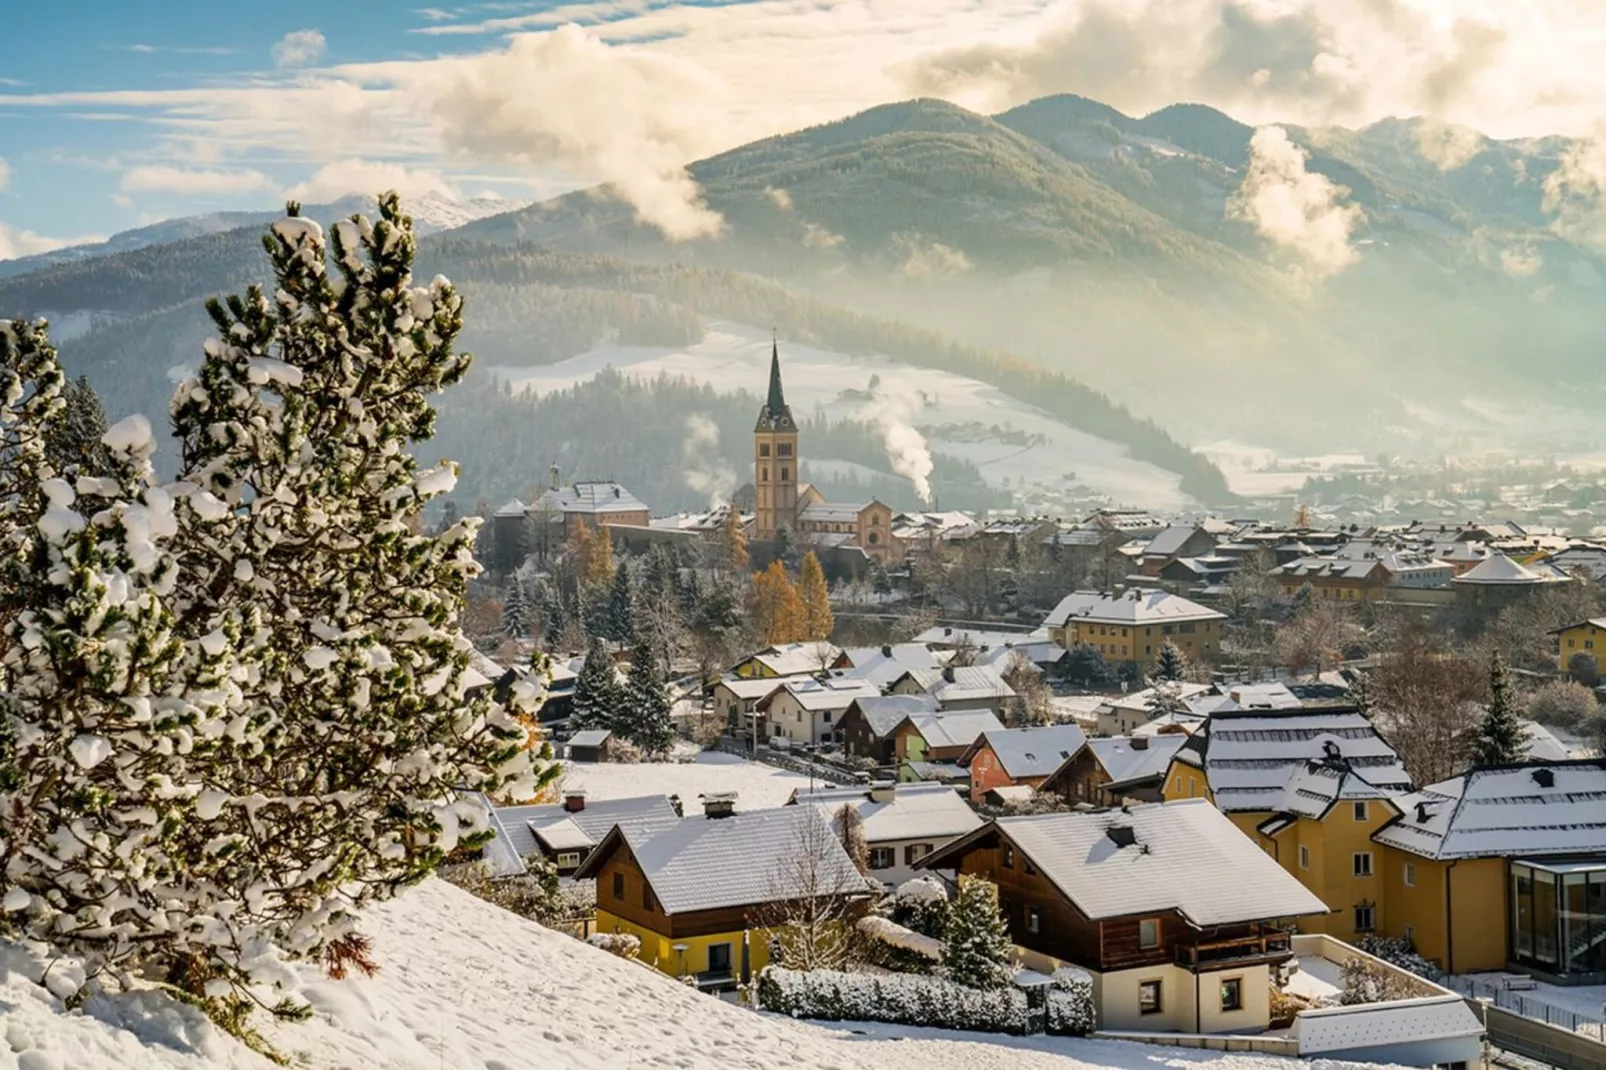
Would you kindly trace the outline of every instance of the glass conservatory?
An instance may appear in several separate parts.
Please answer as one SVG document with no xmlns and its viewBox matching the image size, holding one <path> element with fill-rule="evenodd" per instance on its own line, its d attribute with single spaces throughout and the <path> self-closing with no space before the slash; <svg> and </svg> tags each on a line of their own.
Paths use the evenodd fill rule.
<svg viewBox="0 0 1606 1070">
<path fill-rule="evenodd" d="M 1559 976 L 1606 975 L 1606 857 L 1575 861 L 1514 860 L 1510 867 L 1511 950 L 1516 962 Z"/>
</svg>

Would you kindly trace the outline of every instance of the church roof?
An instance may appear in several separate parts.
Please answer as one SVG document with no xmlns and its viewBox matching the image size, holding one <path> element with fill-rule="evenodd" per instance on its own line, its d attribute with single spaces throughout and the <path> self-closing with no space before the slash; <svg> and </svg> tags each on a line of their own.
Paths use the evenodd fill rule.
<svg viewBox="0 0 1606 1070">
<path fill-rule="evenodd" d="M 759 414 L 755 428 L 755 432 L 766 431 L 794 432 L 798 429 L 789 407 L 785 402 L 778 357 L 778 343 L 772 343 L 772 356 L 768 392 L 765 403 Z"/>
</svg>

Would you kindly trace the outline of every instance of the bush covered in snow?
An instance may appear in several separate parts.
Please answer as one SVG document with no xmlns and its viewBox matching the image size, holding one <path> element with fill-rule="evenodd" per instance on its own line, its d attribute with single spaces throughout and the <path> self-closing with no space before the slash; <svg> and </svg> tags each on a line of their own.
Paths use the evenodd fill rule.
<svg viewBox="0 0 1606 1070">
<path fill-rule="evenodd" d="M 1358 949 L 1399 968 L 1436 984 L 1442 983 L 1446 976 L 1438 967 L 1415 952 L 1412 942 L 1407 938 L 1398 938 L 1364 935 L 1355 944 Z"/>
<path fill-rule="evenodd" d="M 1087 971 L 1072 967 L 1064 967 L 1055 971 L 1047 997 L 1046 1032 L 1056 1035 L 1087 1036 L 1096 1028 L 1096 1012 L 1093 990 L 1093 979 Z"/>
<path fill-rule="evenodd" d="M 943 949 L 941 941 L 901 926 L 885 917 L 873 914 L 860 918 L 856 925 L 857 932 L 864 937 L 863 957 L 873 965 L 896 972 L 929 973 L 935 970 L 942 957 Z"/>
<path fill-rule="evenodd" d="M 220 336 L 207 342 L 197 377 L 179 386 L 170 413 L 181 451 L 176 482 L 157 481 L 150 421 L 131 416 L 105 433 L 106 470 L 56 474 L 39 445 L 60 415 L 61 372 L 42 326 L 0 322 L 0 707 L 6 740 L 0 779 L 0 895 L 5 928 L 82 958 L 90 975 L 117 966 L 163 975 L 236 1030 L 253 1002 L 287 980 L 284 958 L 323 960 L 333 974 L 369 965 L 357 910 L 426 877 L 454 848 L 490 837 L 484 807 L 458 798 L 460 789 L 532 795 L 543 767 L 522 722 L 542 701 L 537 682 L 513 682 L 503 703 L 465 689 L 472 650 L 459 625 L 477 521 L 465 519 L 434 536 L 416 531 L 425 503 L 453 486 L 451 464 L 420 471 L 408 448 L 434 429 L 429 396 L 463 377 L 469 359 L 451 348 L 462 326 L 460 298 L 446 279 L 412 286 L 413 231 L 394 194 L 385 195 L 378 219 L 337 222 L 330 247 L 319 225 L 291 214 L 265 238 L 275 285 L 208 305 Z"/>
<path fill-rule="evenodd" d="M 949 903 L 947 889 L 941 881 L 934 876 L 926 875 L 905 882 L 876 906 L 877 913 L 906 928 L 929 937 L 941 939 L 947 926 Z"/>
<path fill-rule="evenodd" d="M 1027 996 L 1015 987 L 981 991 L 940 978 L 905 974 L 861 974 L 832 971 L 796 971 L 770 966 L 759 975 L 758 998 L 760 1009 L 801 1019 L 869 1021 L 960 1030 L 1020 1034 L 1027 1031 Z"/>
<path fill-rule="evenodd" d="M 589 944 L 622 958 L 638 959 L 641 945 L 639 937 L 628 933 L 604 933 L 598 932 L 590 935 L 586 940 Z"/>
</svg>

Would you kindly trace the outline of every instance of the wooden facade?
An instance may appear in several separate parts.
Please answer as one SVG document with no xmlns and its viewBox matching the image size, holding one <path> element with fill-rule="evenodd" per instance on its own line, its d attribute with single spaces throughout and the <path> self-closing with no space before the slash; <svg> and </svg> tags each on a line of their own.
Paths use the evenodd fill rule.
<svg viewBox="0 0 1606 1070">
<path fill-rule="evenodd" d="M 1197 972 L 1214 971 L 1227 967 L 1280 962 L 1292 957 L 1290 932 L 1258 920 L 1211 928 L 1197 928 L 1174 910 L 1093 920 L 1033 865 L 1032 860 L 995 825 L 953 849 L 962 852 L 957 868 L 960 875 L 982 877 L 997 885 L 1000 911 L 1008 922 L 1011 940 L 1020 947 L 1102 973 L 1151 966 L 1174 966 Z"/>
</svg>

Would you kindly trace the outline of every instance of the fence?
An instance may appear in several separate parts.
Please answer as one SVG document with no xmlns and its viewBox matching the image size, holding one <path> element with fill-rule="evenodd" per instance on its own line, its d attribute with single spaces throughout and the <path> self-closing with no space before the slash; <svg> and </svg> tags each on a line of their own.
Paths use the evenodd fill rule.
<svg viewBox="0 0 1606 1070">
<path fill-rule="evenodd" d="M 848 771 L 816 762 L 812 762 L 760 745 L 755 752 L 745 740 L 726 736 L 721 738 L 714 749 L 733 754 L 779 768 L 801 774 L 829 784 L 844 786 L 851 786 L 862 782 Z"/>
<path fill-rule="evenodd" d="M 1452 978 L 1444 982 L 1464 995 L 1487 1001 L 1494 1006 L 1535 1022 L 1540 1022 L 1599 1041 L 1606 1041 L 1606 1022 L 1600 1017 L 1557 1006 L 1531 995 L 1468 978 Z"/>
<path fill-rule="evenodd" d="M 1468 1001 L 1483 1018 L 1490 1043 L 1499 1049 L 1542 1062 L 1561 1070 L 1597 1070 L 1606 1065 L 1606 1043 L 1577 1032 L 1531 1019 L 1512 1011 L 1474 999 Z"/>
</svg>

